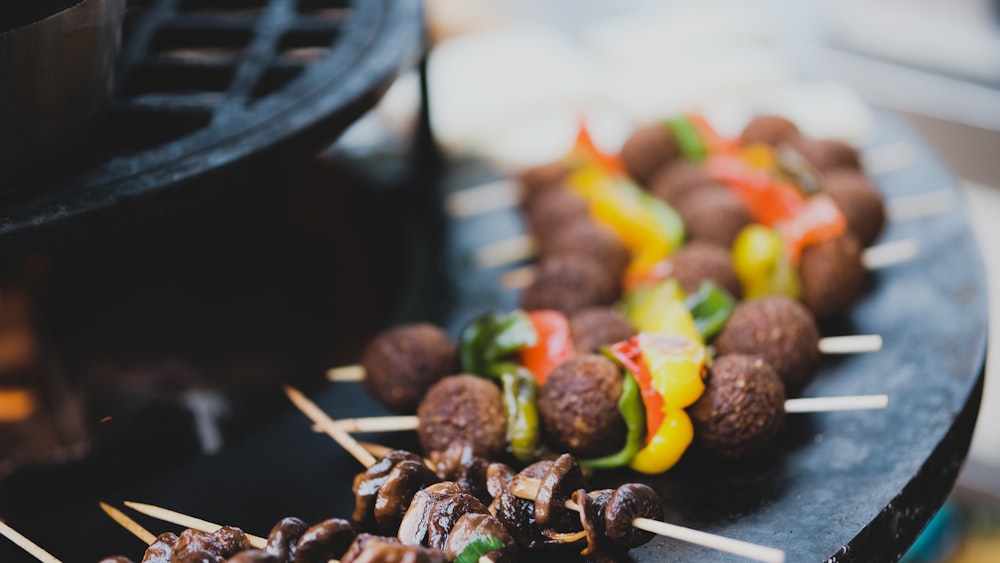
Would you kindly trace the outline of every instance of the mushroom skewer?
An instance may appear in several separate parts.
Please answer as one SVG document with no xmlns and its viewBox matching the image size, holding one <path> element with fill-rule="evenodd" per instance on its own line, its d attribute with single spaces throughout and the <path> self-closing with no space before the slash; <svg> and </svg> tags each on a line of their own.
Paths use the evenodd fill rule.
<svg viewBox="0 0 1000 563">
<path fill-rule="evenodd" d="M 61 563 L 60 560 L 20 533 L 11 527 L 5 522 L 0 519 L 0 535 L 2 535 L 43 563 Z"/>
<path fill-rule="evenodd" d="M 153 505 L 129 501 L 124 501 L 126 506 L 148 516 L 164 521 L 207 533 L 213 533 L 225 527 L 219 524 Z M 267 544 L 267 539 L 244 532 L 251 546 L 258 549 L 264 549 Z"/>
<path fill-rule="evenodd" d="M 631 519 L 631 525 L 641 530 L 681 540 L 760 561 L 775 563 L 782 563 L 785 559 L 785 553 L 781 550 L 700 531 L 640 516 Z M 542 480 L 518 475 L 511 483 L 510 492 L 518 498 L 535 501 L 539 496 Z M 572 499 L 566 499 L 563 504 L 565 508 L 582 514 L 584 508 Z"/>
<path fill-rule="evenodd" d="M 637 522 L 645 530 L 660 535 L 732 553 L 738 553 L 757 560 L 779 563 L 784 562 L 784 553 L 780 550 L 727 538 L 674 525 L 657 526 L 642 519 Z M 365 468 L 370 468 L 375 462 L 374 457 L 358 442 L 340 427 L 336 422 L 311 401 L 294 388 L 286 386 L 285 391 L 291 401 L 318 426 L 322 429 L 357 459 Z M 573 510 L 579 511 L 579 505 L 566 506 Z M 724 541 L 712 541 L 718 539 Z M 758 549 L 750 549 L 751 546 Z"/>
</svg>

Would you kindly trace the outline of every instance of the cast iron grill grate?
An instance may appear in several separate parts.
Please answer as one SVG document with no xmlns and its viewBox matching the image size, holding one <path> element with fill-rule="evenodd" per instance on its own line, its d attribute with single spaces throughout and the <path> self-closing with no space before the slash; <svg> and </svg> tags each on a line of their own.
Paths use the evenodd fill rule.
<svg viewBox="0 0 1000 563">
<path fill-rule="evenodd" d="M 136 0 L 128 3 L 115 92 L 97 140 L 61 170 L 34 185 L 24 186 L 4 196 L 0 204 L 0 255 L 22 254 L 77 230 L 92 231 L 143 219 L 144 213 L 162 213 L 164 209 L 189 204 L 219 185 L 220 174 L 239 171 L 247 174 L 276 155 L 319 150 L 375 103 L 395 76 L 419 57 L 422 41 L 422 16 L 419 0 Z"/>
</svg>

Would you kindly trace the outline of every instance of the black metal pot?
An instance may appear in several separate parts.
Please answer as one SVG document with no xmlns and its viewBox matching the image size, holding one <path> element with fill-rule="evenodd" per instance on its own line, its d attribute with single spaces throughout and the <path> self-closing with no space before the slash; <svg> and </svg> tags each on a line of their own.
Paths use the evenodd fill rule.
<svg viewBox="0 0 1000 563">
<path fill-rule="evenodd" d="M 53 167 L 84 140 L 102 113 L 111 92 L 126 0 L 82 0 L 66 7 L 64 2 L 41 2 L 32 7 L 18 1 L 0 9 L 4 14 L 0 19 L 0 191 L 11 189 Z"/>
</svg>

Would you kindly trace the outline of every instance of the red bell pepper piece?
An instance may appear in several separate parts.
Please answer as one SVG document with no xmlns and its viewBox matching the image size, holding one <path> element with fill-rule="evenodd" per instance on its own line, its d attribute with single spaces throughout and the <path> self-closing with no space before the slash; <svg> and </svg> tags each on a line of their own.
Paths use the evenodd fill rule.
<svg viewBox="0 0 1000 563">
<path fill-rule="evenodd" d="M 560 311 L 548 310 L 528 311 L 528 317 L 537 334 L 536 344 L 522 348 L 520 352 L 522 365 L 532 373 L 539 385 L 543 384 L 553 369 L 571 357 L 575 353 L 567 317 Z"/>
<path fill-rule="evenodd" d="M 800 214 L 805 205 L 805 200 L 794 186 L 775 179 L 769 171 L 752 167 L 738 156 L 722 155 L 711 155 L 706 164 L 709 177 L 726 185 L 738 195 L 757 222 L 769 227 L 783 221 L 788 221 Z"/>
<path fill-rule="evenodd" d="M 646 443 L 655 435 L 665 418 L 663 397 L 654 388 L 652 377 L 644 361 L 638 342 L 638 336 L 633 338 L 613 344 L 609 349 L 611 354 L 627 369 L 631 372 L 640 389 L 640 393 L 646 413 L 647 424 Z"/>
<path fill-rule="evenodd" d="M 706 119 L 701 114 L 691 113 L 685 116 L 698 132 L 710 155 L 711 154 L 720 154 L 732 152 L 738 147 L 738 141 L 726 138 L 716 131 Z"/>
<path fill-rule="evenodd" d="M 572 164 L 574 159 L 580 159 L 583 163 L 576 165 L 576 169 L 586 164 L 594 163 L 605 173 L 616 176 L 622 176 L 626 175 L 625 167 L 619 156 L 606 154 L 597 148 L 586 126 L 585 121 L 581 117 L 577 138 L 568 158 Z"/>
<path fill-rule="evenodd" d="M 806 202 L 803 210 L 791 220 L 778 224 L 777 228 L 781 235 L 785 245 L 785 252 L 793 264 L 798 264 L 803 248 L 840 236 L 845 232 L 847 227 L 845 218 L 833 200 L 827 194 L 821 194 L 809 198 Z"/>
</svg>

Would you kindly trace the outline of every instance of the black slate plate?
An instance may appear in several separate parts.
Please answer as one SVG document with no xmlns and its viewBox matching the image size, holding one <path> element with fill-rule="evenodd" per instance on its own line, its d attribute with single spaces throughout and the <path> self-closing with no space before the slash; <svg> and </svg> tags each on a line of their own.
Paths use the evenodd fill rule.
<svg viewBox="0 0 1000 563">
<path fill-rule="evenodd" d="M 803 393 L 808 396 L 888 392 L 891 402 L 885 411 L 798 415 L 771 456 L 738 465 L 717 462 L 692 451 L 672 472 L 652 478 L 621 471 L 596 476 L 595 486 L 638 480 L 652 484 L 663 497 L 667 521 L 786 550 L 788 561 L 891 561 L 899 558 L 949 493 L 966 454 L 979 406 L 986 350 L 987 292 L 981 260 L 963 210 L 956 181 L 931 152 L 909 129 L 890 116 L 879 115 L 875 146 L 904 141 L 918 153 L 913 167 L 875 178 L 887 197 L 950 189 L 957 204 L 939 216 L 890 224 L 881 241 L 915 237 L 922 250 L 919 259 L 875 273 L 867 297 L 839 325 L 824 327 L 827 333 L 878 333 L 885 338 L 882 352 L 825 361 L 821 374 Z M 281 517 L 294 514 L 308 521 L 351 514 L 350 481 L 360 466 L 324 436 L 312 433 L 307 418 L 290 408 L 266 426 L 220 454 L 175 468 L 97 499 L 83 491 L 60 508 L 13 520 L 12 524 L 67 561 L 93 561 L 113 552 L 140 558 L 143 547 L 99 512 L 96 501 L 134 500 L 158 504 L 263 535 Z M 471 252 L 483 244 L 521 231 L 520 218 L 513 212 L 500 212 L 449 224 L 443 263 L 452 283 L 441 286 L 413 286 L 412 301 L 446 296 L 452 305 L 444 323 L 453 334 L 471 318 L 490 308 L 507 309 L 516 306 L 517 294 L 495 290 L 501 271 L 476 271 Z M 355 384 L 341 384 L 313 393 L 314 400 L 336 417 L 383 413 Z M 660 538 L 630 553 L 638 561 L 728 561 L 740 558 Z M 449 172 L 445 192 L 490 179 L 480 164 L 456 163 Z M 121 459 L 141 472 L 158 464 L 155 444 L 146 459 Z M 396 446 L 413 447 L 412 435 L 383 435 L 369 439 Z M 33 561 L 6 544 L 1 545 L 0 561 Z M 140 516 L 139 521 L 156 531 L 172 529 Z"/>
</svg>

